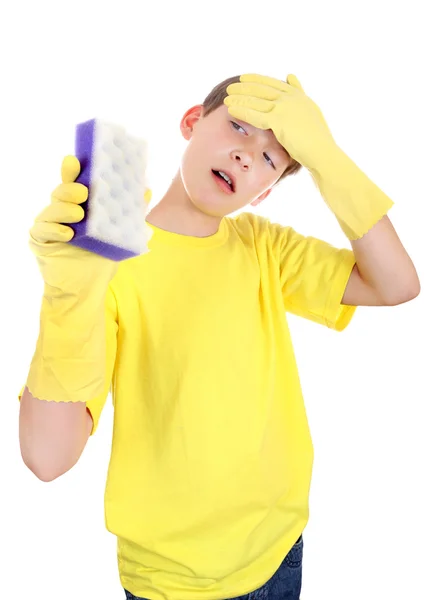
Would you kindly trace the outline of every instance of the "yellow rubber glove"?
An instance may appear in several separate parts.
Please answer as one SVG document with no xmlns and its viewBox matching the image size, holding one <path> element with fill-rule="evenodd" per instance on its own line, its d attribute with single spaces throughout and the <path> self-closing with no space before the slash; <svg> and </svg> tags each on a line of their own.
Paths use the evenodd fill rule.
<svg viewBox="0 0 435 600">
<path fill-rule="evenodd" d="M 110 282 L 117 272 L 119 263 L 67 243 L 74 235 L 73 229 L 60 223 L 77 223 L 83 219 L 84 211 L 80 204 L 88 199 L 88 188 L 81 184 L 74 183 L 80 172 L 80 164 L 76 157 L 69 156 L 64 159 L 61 170 L 62 182 L 52 193 L 51 202 L 37 217 L 30 231 L 29 245 L 35 256 L 44 281 L 44 291 L 40 316 L 40 332 L 26 384 L 33 396 L 40 399 L 61 402 L 86 402 L 103 393 L 105 380 L 105 298 Z M 146 201 L 150 201 L 150 191 L 146 195 Z"/>
<path fill-rule="evenodd" d="M 279 142 L 287 151 L 291 157 L 307 169 L 325 201 L 337 218 L 344 233 L 351 241 L 360 238 L 387 213 L 394 204 L 391 199 L 374 184 L 336 144 L 320 109 L 306 94 L 295 75 L 288 75 L 287 82 L 264 76 L 252 74 L 241 75 L 240 83 L 231 84 L 227 89 L 228 95 L 224 102 L 232 116 L 261 129 L 271 129 Z"/>
</svg>

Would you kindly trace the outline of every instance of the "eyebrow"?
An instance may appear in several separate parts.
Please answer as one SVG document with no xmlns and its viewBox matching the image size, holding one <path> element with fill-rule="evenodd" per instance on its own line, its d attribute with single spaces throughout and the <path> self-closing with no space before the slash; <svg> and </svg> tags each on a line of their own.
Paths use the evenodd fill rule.
<svg viewBox="0 0 435 600">
<path fill-rule="evenodd" d="M 255 131 L 259 129 L 252 125 L 238 118 L 232 117 L 230 114 L 230 119 L 235 121 L 239 123 L 242 127 L 247 129 L 251 132 Z M 278 150 L 283 152 L 288 159 L 291 160 L 291 156 L 290 155 L 287 151 L 279 142 L 275 137 L 276 144 L 278 145 Z M 265 131 L 270 131 L 274 132 L 270 129 L 266 130 L 262 130 Z"/>
</svg>

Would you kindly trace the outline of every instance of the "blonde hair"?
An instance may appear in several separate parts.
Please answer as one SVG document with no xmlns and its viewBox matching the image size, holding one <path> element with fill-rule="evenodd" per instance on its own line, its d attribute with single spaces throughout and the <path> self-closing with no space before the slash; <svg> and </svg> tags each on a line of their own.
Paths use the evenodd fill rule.
<svg viewBox="0 0 435 600">
<path fill-rule="evenodd" d="M 240 81 L 240 76 L 233 76 L 216 85 L 206 97 L 202 104 L 204 108 L 203 116 L 205 117 L 213 111 L 220 107 L 222 105 L 227 94 L 226 90 L 229 85 Z M 290 164 L 283 173 L 278 181 L 280 181 L 289 175 L 294 175 L 301 169 L 302 165 L 295 160 L 290 156 L 291 163 Z"/>
</svg>

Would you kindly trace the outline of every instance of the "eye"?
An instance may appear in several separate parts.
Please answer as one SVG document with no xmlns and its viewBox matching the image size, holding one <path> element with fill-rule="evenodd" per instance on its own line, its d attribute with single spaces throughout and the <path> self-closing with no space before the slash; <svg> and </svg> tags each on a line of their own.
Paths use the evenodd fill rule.
<svg viewBox="0 0 435 600">
<path fill-rule="evenodd" d="M 244 133 L 245 134 L 247 134 L 246 130 L 245 130 L 238 124 L 236 122 L 230 121 L 230 122 L 234 129 L 235 129 Z"/>
<path fill-rule="evenodd" d="M 233 128 L 247 135 L 247 134 L 246 130 L 237 123 L 233 121 L 230 121 L 231 124 Z M 263 155 L 266 160 L 272 167 L 272 168 L 276 170 L 276 168 L 272 160 L 268 155 L 267 153 L 263 153 Z"/>
<path fill-rule="evenodd" d="M 276 168 L 273 162 L 270 158 L 266 153 L 263 153 L 263 155 L 267 162 L 269 162 L 269 163 L 276 171 Z"/>
</svg>

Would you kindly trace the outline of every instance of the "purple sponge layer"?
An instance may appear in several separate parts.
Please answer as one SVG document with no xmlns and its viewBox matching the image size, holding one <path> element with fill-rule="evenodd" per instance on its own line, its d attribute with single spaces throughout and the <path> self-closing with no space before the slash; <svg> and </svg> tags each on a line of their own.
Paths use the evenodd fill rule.
<svg viewBox="0 0 435 600">
<path fill-rule="evenodd" d="M 89 120 L 76 126 L 75 154 L 81 165 L 81 171 L 79 176 L 75 181 L 86 186 L 89 189 L 88 200 L 81 205 L 85 213 L 83 218 L 79 223 L 68 224 L 74 231 L 74 237 L 69 243 L 105 257 L 115 261 L 120 261 L 139 255 L 132 251 L 95 238 L 91 236 L 88 230 L 89 224 L 89 211 L 93 198 L 93 181 L 92 177 L 94 152 L 98 150 L 96 147 L 96 119 Z"/>
</svg>

